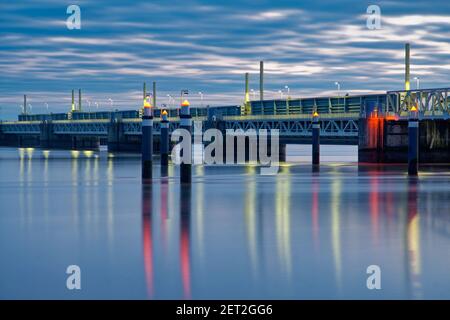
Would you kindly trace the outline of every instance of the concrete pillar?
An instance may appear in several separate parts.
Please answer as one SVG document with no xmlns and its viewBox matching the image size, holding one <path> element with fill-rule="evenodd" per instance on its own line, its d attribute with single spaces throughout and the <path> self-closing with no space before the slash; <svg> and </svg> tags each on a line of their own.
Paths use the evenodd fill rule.
<svg viewBox="0 0 450 320">
<path fill-rule="evenodd" d="M 418 175 L 419 153 L 419 127 L 418 114 L 417 110 L 414 106 L 411 110 L 408 125 L 408 174 L 414 176 Z"/>
<path fill-rule="evenodd" d="M 279 146 L 279 162 L 286 162 L 286 146 L 288 145 L 280 143 Z"/>
<path fill-rule="evenodd" d="M 184 129 L 188 131 L 192 134 L 192 121 L 190 113 L 190 103 L 186 100 L 181 104 L 180 117 L 180 128 Z M 180 165 L 180 183 L 191 183 L 191 177 L 192 155 L 191 156 L 192 149 L 192 145 L 190 150 L 188 151 L 190 155 L 187 160 L 188 164 L 184 162 L 186 161 L 182 161 Z M 183 157 L 183 154 L 179 155 Z M 181 150 L 184 151 L 186 150 Z"/>
<path fill-rule="evenodd" d="M 52 125 L 51 121 L 43 121 L 40 125 L 40 147 L 43 148 L 50 148 L 52 147 L 52 143 L 53 137 L 52 138 L 53 132 Z"/>
<path fill-rule="evenodd" d="M 146 100 L 144 104 L 144 113 L 142 119 L 142 144 L 141 148 L 142 156 L 142 180 L 152 179 L 152 168 L 153 146 L 153 120 L 152 107 L 149 101 Z"/>
</svg>

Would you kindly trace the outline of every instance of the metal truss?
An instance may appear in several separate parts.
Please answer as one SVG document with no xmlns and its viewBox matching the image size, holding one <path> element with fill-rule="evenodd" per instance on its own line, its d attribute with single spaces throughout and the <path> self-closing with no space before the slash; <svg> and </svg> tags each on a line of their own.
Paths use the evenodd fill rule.
<svg viewBox="0 0 450 320">
<path fill-rule="evenodd" d="M 100 121 L 102 120 L 94 121 L 55 121 L 52 123 L 53 129 L 53 134 L 62 134 L 85 135 L 108 135 L 108 128 L 110 124 L 110 121 Z"/>
<path fill-rule="evenodd" d="M 124 134 L 129 135 L 141 135 L 142 133 L 142 127 L 140 119 L 139 121 L 129 121 L 123 122 L 123 128 Z M 160 133 L 160 122 L 158 121 L 154 121 L 153 128 L 153 133 L 157 135 L 161 134 Z M 175 130 L 179 127 L 179 122 L 175 122 L 171 121 L 173 122 L 169 122 L 169 132 L 171 132 Z"/>
<path fill-rule="evenodd" d="M 226 129 L 239 130 L 247 131 L 252 129 L 257 132 L 262 129 L 278 129 L 281 136 L 312 136 L 312 125 L 311 120 L 278 120 L 274 119 L 272 120 L 268 120 L 260 121 L 256 120 L 250 121 L 226 121 Z M 320 120 L 321 130 L 321 136 L 346 137 L 353 137 L 358 136 L 358 122 L 354 119 L 345 119 L 341 120 L 337 119 Z"/>
<path fill-rule="evenodd" d="M 425 119 L 449 119 L 449 109 L 450 99 L 449 94 L 450 88 L 442 88 L 438 89 L 426 89 L 403 91 L 391 91 L 387 92 L 386 100 L 386 112 L 389 114 L 393 114 L 402 117 L 407 117 L 412 107 L 418 107 L 419 117 Z"/>
<path fill-rule="evenodd" d="M 42 122 L 28 122 L 24 121 L 22 122 L 5 122 L 1 123 L 1 131 L 6 134 L 40 134 L 41 130 L 40 129 L 40 123 Z"/>
</svg>

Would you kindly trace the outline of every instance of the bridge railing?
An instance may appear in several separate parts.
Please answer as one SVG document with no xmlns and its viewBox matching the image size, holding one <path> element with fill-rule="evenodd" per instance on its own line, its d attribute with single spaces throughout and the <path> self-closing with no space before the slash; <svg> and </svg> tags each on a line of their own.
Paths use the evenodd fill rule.
<svg viewBox="0 0 450 320">
<path fill-rule="evenodd" d="M 387 92 L 387 105 L 386 112 L 393 113 L 401 117 L 408 117 L 410 111 L 413 106 L 417 108 L 419 113 L 419 118 L 438 118 L 449 119 L 449 114 L 450 96 L 449 98 L 450 88 L 439 88 L 437 89 L 424 89 L 393 91 Z"/>
</svg>

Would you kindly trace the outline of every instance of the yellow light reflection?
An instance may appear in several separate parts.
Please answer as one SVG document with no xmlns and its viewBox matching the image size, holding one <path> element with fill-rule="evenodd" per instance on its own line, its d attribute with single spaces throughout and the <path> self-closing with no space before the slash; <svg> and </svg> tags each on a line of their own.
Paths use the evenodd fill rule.
<svg viewBox="0 0 450 320">
<path fill-rule="evenodd" d="M 276 191 L 275 195 L 276 213 L 276 220 L 275 222 L 276 228 L 277 248 L 282 268 L 289 279 L 291 275 L 291 258 L 290 235 L 290 196 L 291 192 L 290 187 L 290 182 L 289 167 L 282 167 L 282 169 L 276 177 Z"/>
<path fill-rule="evenodd" d="M 252 275 L 254 279 L 258 279 L 259 270 L 258 265 L 259 267 L 259 260 L 257 246 L 258 237 L 257 236 L 257 227 L 256 202 L 256 180 L 255 176 L 256 172 L 256 166 L 246 166 L 246 172 L 251 176 L 247 181 L 245 196 L 245 222 L 247 234 L 248 246 L 252 269 Z"/>
<path fill-rule="evenodd" d="M 332 231 L 332 246 L 334 262 L 336 278 L 337 285 L 339 290 L 341 290 L 342 274 L 341 248 L 340 227 L 340 208 L 341 186 L 341 181 L 335 178 L 332 184 L 331 197 Z"/>
</svg>

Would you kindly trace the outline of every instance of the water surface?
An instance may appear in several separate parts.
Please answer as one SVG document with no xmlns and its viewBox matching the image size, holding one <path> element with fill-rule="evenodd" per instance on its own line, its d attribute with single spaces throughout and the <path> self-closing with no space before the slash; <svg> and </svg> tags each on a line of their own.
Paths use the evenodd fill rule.
<svg viewBox="0 0 450 320">
<path fill-rule="evenodd" d="M 404 166 L 360 166 L 352 162 L 325 162 L 319 173 L 312 173 L 309 163 L 286 163 L 277 176 L 260 176 L 258 166 L 194 166 L 191 187 L 180 187 L 177 167 L 169 167 L 169 177 L 160 177 L 160 167 L 155 164 L 153 185 L 142 187 L 140 176 L 140 158 L 135 155 L 111 155 L 79 151 L 44 151 L 37 149 L 2 149 L 0 156 L 0 298 L 115 299 L 348 299 L 386 299 L 450 298 L 450 168 L 423 168 L 419 179 L 408 179 Z M 66 287 L 66 267 L 74 264 L 80 266 L 82 275 L 82 290 L 69 291 Z M 366 286 L 366 268 L 374 263 L 382 269 L 382 290 L 368 290 Z"/>
</svg>

